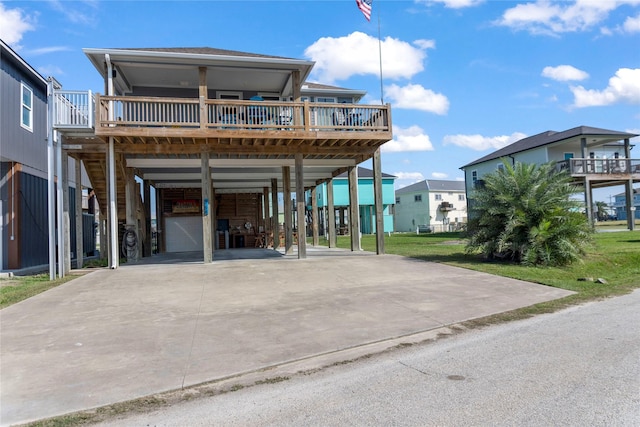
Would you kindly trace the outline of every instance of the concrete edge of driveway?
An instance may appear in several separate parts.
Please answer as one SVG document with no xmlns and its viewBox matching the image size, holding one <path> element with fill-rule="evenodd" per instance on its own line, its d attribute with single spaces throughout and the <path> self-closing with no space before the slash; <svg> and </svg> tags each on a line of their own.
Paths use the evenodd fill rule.
<svg viewBox="0 0 640 427">
<path fill-rule="evenodd" d="M 119 418 L 125 418 L 131 414 L 151 411 L 176 403 L 223 394 L 258 385 L 286 381 L 297 375 L 306 375 L 336 366 L 351 363 L 364 358 L 374 357 L 390 351 L 410 346 L 422 344 L 449 337 L 470 330 L 459 323 L 453 324 L 359 345 L 347 348 L 290 360 L 248 371 L 235 373 L 182 388 L 166 390 L 133 399 L 68 413 L 49 418 L 34 420 L 15 426 L 34 426 L 50 420 L 64 419 L 68 423 L 61 425 L 96 424 Z"/>
</svg>

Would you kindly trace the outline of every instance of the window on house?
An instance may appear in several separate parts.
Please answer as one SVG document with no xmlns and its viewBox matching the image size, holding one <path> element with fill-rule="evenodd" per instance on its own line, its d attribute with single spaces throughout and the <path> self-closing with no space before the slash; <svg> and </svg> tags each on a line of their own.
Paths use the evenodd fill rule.
<svg viewBox="0 0 640 427">
<path fill-rule="evenodd" d="M 472 182 L 474 185 L 475 187 L 475 184 L 478 179 L 477 171 L 475 170 L 473 170 L 472 173 Z"/>
<path fill-rule="evenodd" d="M 259 92 L 256 94 L 264 99 L 262 100 L 269 101 L 280 101 L 281 99 L 280 95 L 277 93 L 269 93 Z"/>
<path fill-rule="evenodd" d="M 329 103 L 334 103 L 336 102 L 336 98 L 334 97 L 316 97 L 315 100 L 315 102 L 322 103 L 320 102 Z"/>
<path fill-rule="evenodd" d="M 442 200 L 442 195 L 440 194 L 435 194 L 434 196 L 436 201 Z"/>
<path fill-rule="evenodd" d="M 414 197 L 414 201 L 417 202 L 421 202 L 422 200 L 422 195 L 415 195 Z"/>
<path fill-rule="evenodd" d="M 400 197 L 396 197 L 395 202 L 396 204 L 400 204 Z"/>
<path fill-rule="evenodd" d="M 338 103 L 354 103 L 354 102 L 353 98 L 349 97 L 338 97 L 337 100 Z"/>
<path fill-rule="evenodd" d="M 500 163 L 498 163 L 496 168 L 498 169 L 496 170 L 503 171 L 504 171 L 504 164 Z"/>
<path fill-rule="evenodd" d="M 464 201 L 465 199 L 465 195 L 461 194 L 458 195 L 458 200 L 460 201 Z"/>
<path fill-rule="evenodd" d="M 219 99 L 240 100 L 242 99 L 242 92 L 228 92 L 221 91 L 217 92 L 217 98 Z"/>
<path fill-rule="evenodd" d="M 21 126 L 29 131 L 33 131 L 33 93 L 31 89 L 22 82 L 21 89 Z"/>
</svg>

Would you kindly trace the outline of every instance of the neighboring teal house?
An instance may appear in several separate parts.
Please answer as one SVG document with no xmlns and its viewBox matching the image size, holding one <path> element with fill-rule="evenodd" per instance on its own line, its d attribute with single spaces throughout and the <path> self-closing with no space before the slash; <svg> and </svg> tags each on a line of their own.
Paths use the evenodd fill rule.
<svg viewBox="0 0 640 427">
<path fill-rule="evenodd" d="M 358 200 L 360 216 L 360 230 L 362 234 L 374 234 L 376 221 L 375 214 L 373 178 L 373 171 L 362 167 L 358 167 Z M 334 207 L 336 211 L 336 231 L 340 234 L 347 234 L 349 195 L 348 179 L 347 172 L 333 178 Z M 394 182 L 396 177 L 382 172 L 384 232 L 393 232 L 394 221 L 393 216 L 395 197 Z M 326 213 L 327 205 L 327 185 L 323 182 L 316 190 L 319 215 L 319 233 L 324 235 L 327 226 L 326 222 L 328 217 Z M 310 192 L 307 192 L 308 209 L 310 213 L 311 207 Z"/>
</svg>

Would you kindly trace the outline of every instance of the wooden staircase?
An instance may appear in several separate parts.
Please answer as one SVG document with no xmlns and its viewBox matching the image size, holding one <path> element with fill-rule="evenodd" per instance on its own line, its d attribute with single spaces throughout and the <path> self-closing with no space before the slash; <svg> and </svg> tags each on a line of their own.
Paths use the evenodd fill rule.
<svg viewBox="0 0 640 427">
<path fill-rule="evenodd" d="M 107 174 L 106 159 L 93 156 L 84 156 L 80 155 L 79 157 L 83 162 L 84 166 L 92 185 L 99 206 L 101 218 L 106 218 L 108 205 L 107 201 L 108 197 L 107 186 Z M 116 185 L 117 211 L 118 221 L 126 221 L 125 188 L 126 178 L 124 170 L 124 159 L 120 156 L 116 162 Z"/>
</svg>

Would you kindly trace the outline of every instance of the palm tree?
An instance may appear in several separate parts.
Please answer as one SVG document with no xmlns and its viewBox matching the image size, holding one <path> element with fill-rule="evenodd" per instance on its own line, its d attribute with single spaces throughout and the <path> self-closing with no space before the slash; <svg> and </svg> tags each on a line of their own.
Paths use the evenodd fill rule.
<svg viewBox="0 0 640 427">
<path fill-rule="evenodd" d="M 608 205 L 604 202 L 600 201 L 596 201 L 595 203 L 596 211 L 596 216 L 599 222 L 607 219 L 609 214 L 608 213 Z"/>
<path fill-rule="evenodd" d="M 504 160 L 503 167 L 492 173 L 484 176 L 484 185 L 473 191 L 471 205 L 472 217 L 469 221 L 469 240 L 466 251 L 470 253 L 481 251 L 488 259 L 506 259 L 529 265 L 565 265 L 580 259 L 586 247 L 590 243 L 592 230 L 584 214 L 580 213 L 580 203 L 570 197 L 580 190 L 570 183 L 570 177 L 565 173 L 556 173 L 552 163 L 540 165 L 517 163 L 513 166 Z"/>
</svg>

